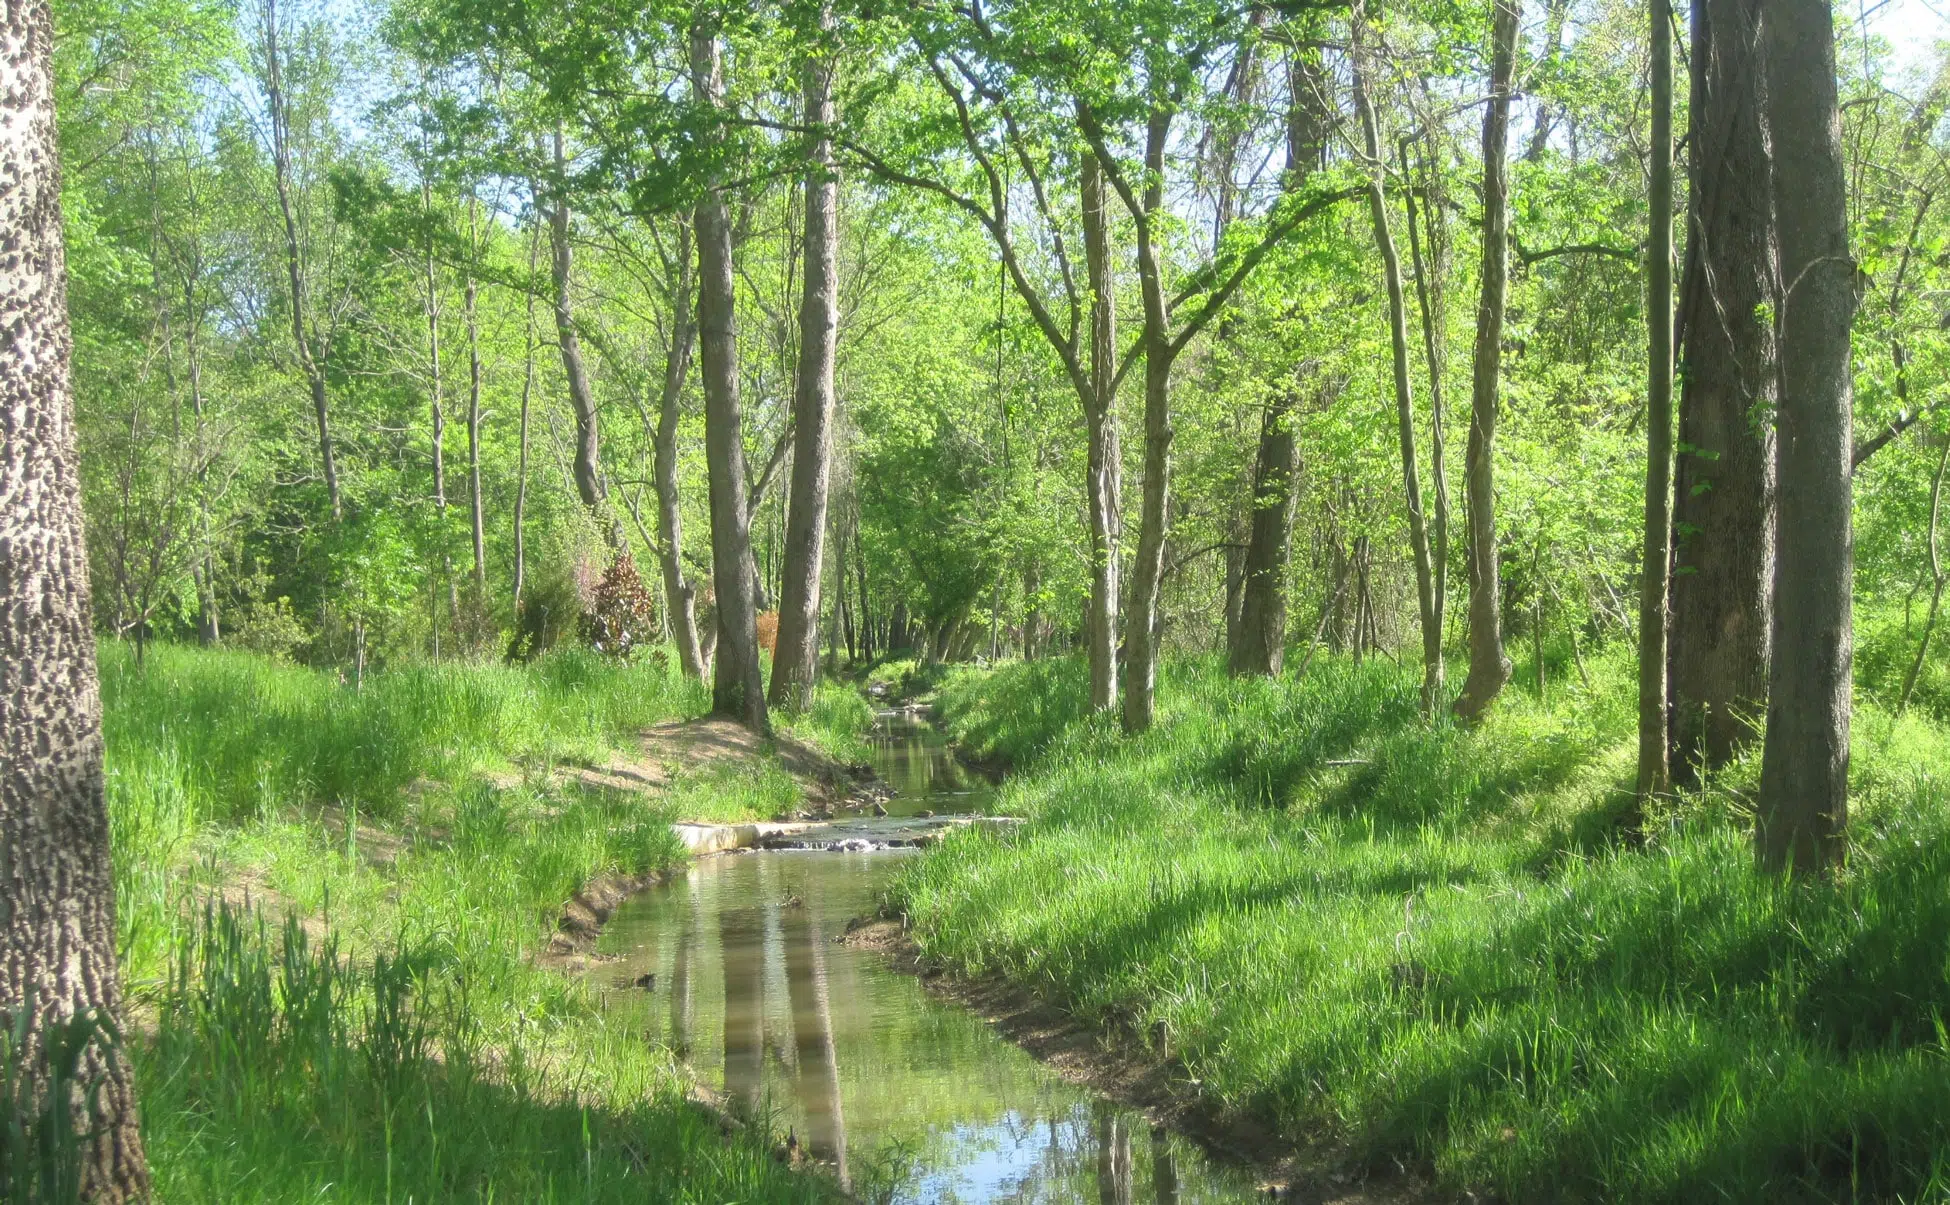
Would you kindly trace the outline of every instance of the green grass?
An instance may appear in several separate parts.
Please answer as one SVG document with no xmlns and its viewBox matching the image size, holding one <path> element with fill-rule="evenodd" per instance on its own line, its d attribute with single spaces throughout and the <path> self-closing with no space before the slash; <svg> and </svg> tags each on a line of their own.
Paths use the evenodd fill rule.
<svg viewBox="0 0 1950 1205">
<path fill-rule="evenodd" d="M 1182 1058 L 1205 1091 L 1374 1168 L 1413 1156 L 1450 1188 L 1488 1190 L 1511 1201 L 1941 1201 L 1950 1189 L 1950 815 L 1943 779 L 1950 735 L 1914 714 L 1899 722 L 1865 701 L 1856 720 L 1853 847 L 1847 872 L 1831 883 L 1786 883 L 1752 871 L 1746 806 L 1758 774 L 1750 762 L 1661 817 L 1646 848 L 1621 848 L 1612 835 L 1633 771 L 1630 663 L 1594 657 L 1592 690 L 1558 683 L 1549 709 L 1514 688 L 1480 731 L 1418 721 L 1412 677 L 1388 663 L 1317 662 L 1305 681 L 1233 682 L 1206 662 L 1168 668 L 1154 732 L 1126 742 L 1108 717 L 1082 719 L 1083 668 L 1071 661 L 956 676 L 940 694 L 952 727 L 980 751 L 1013 758 L 1020 768 L 1002 802 L 1030 818 L 1020 834 L 961 834 L 907 872 L 894 889 L 929 954 L 968 971 L 1001 971 L 1090 1015 L 1122 1020 Z"/>
<path fill-rule="evenodd" d="M 113 644 L 103 648 L 104 721 L 124 976 L 137 1030 L 133 1045 L 159 1199 L 167 1202 L 818 1201 L 828 1189 L 778 1167 L 758 1136 L 728 1143 L 681 1098 L 685 1076 L 667 1051 L 605 1013 L 584 984 L 532 963 L 564 901 L 593 876 L 674 867 L 685 856 L 668 825 L 678 811 L 729 817 L 759 814 L 799 788 L 784 772 L 683 776 L 661 797 L 580 788 L 550 772 L 557 762 L 601 761 L 646 724 L 699 712 L 709 703 L 701 688 L 659 671 L 570 654 L 521 669 L 465 665 L 413 667 L 374 676 L 357 692 L 328 675 L 244 654 L 152 647 L 144 666 Z"/>
</svg>

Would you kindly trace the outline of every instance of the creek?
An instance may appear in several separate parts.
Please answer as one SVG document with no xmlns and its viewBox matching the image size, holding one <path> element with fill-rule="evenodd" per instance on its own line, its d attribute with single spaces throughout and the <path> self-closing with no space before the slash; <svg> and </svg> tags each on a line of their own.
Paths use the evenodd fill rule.
<svg viewBox="0 0 1950 1205">
<path fill-rule="evenodd" d="M 873 913 L 891 876 L 918 851 L 902 848 L 870 852 L 776 851 L 704 857 L 683 874 L 627 903 L 608 921 L 600 949 L 620 959 L 597 965 L 612 1010 L 633 1010 L 645 1032 L 672 1045 L 705 1083 L 797 1138 L 806 1157 L 826 1164 L 859 1198 L 872 1202 L 1005 1202 L 1110 1205 L 1246 1202 L 1260 1195 L 1249 1178 L 1211 1161 L 1191 1142 L 1062 1079 L 958 1006 L 936 998 L 879 952 L 838 943 L 849 919 Z M 912 712 L 882 713 L 872 734 L 875 769 L 898 793 L 886 804 L 891 815 L 978 813 L 993 795 L 993 785 L 957 762 L 946 739 Z"/>
</svg>

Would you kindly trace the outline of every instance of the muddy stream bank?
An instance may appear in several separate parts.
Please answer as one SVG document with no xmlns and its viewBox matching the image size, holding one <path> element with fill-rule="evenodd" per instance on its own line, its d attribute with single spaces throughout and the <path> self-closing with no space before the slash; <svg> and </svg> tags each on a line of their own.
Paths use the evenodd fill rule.
<svg viewBox="0 0 1950 1205">
<path fill-rule="evenodd" d="M 800 1157 L 824 1164 L 861 1199 L 877 1202 L 1020 1202 L 1113 1205 L 1240 1202 L 1264 1198 L 1250 1175 L 1213 1161 L 1193 1142 L 1064 1079 L 970 1011 L 930 990 L 881 949 L 844 940 L 849 921 L 873 913 L 889 879 L 916 848 L 818 848 L 744 852 L 701 858 L 686 871 L 622 904 L 604 926 L 592 977 L 646 1034 L 673 1044 L 705 1083 L 794 1138 Z M 917 714 L 881 714 L 872 737 L 875 770 L 896 792 L 885 804 L 890 818 L 979 816 L 994 786 L 956 761 L 946 741 Z"/>
</svg>

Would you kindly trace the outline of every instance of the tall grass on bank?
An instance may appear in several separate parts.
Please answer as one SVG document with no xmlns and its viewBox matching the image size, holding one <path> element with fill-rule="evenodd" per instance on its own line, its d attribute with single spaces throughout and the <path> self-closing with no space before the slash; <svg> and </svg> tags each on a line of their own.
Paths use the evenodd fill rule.
<svg viewBox="0 0 1950 1205">
<path fill-rule="evenodd" d="M 144 667 L 113 645 L 102 652 L 108 777 L 123 961 L 148 1146 L 161 1200 L 177 1203 L 592 1201 L 814 1201 L 827 1190 L 774 1164 L 757 1136 L 728 1144 L 680 1099 L 684 1078 L 669 1050 L 610 1020 L 587 987 L 533 961 L 564 901 L 594 876 L 675 867 L 685 855 L 668 826 L 675 810 L 750 809 L 797 785 L 774 769 L 728 790 L 701 775 L 660 796 L 582 788 L 547 771 L 555 760 L 600 761 L 645 725 L 704 709 L 700 689 L 651 667 L 630 667 L 572 654 L 520 669 L 486 666 L 411 667 L 372 676 L 358 692 L 326 674 L 236 653 L 152 647 Z"/>
<path fill-rule="evenodd" d="M 984 750 L 1013 754 L 1023 768 L 1002 799 L 1030 819 L 1018 834 L 967 832 L 912 866 L 894 890 L 930 954 L 970 971 L 1001 971 L 1091 1014 L 1125 1020 L 1183 1060 L 1208 1093 L 1381 1167 L 1401 1155 L 1425 1160 L 1448 1187 L 1487 1189 L 1511 1201 L 1940 1201 L 1950 1189 L 1950 813 L 1943 780 L 1950 735 L 1914 715 L 1898 722 L 1867 702 L 1857 710 L 1853 842 L 1848 871 L 1833 882 L 1785 883 L 1752 870 L 1747 813 L 1758 766 L 1745 763 L 1665 815 L 1643 849 L 1618 843 L 1613 821 L 1630 794 L 1633 718 L 1628 663 L 1596 660 L 1593 689 L 1559 688 L 1550 709 L 1514 690 L 1477 732 L 1418 720 L 1412 676 L 1385 663 L 1317 662 L 1306 680 L 1231 682 L 1212 664 L 1178 664 L 1164 677 L 1157 729 L 1125 741 L 1108 718 L 1082 719 L 1083 669 L 1071 661 L 953 680 L 941 694 L 952 728 Z"/>
</svg>

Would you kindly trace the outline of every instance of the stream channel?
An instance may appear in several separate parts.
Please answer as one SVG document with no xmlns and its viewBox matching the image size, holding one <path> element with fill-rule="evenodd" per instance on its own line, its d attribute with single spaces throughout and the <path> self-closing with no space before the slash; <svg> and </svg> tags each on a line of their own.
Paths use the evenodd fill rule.
<svg viewBox="0 0 1950 1205">
<path fill-rule="evenodd" d="M 604 929 L 601 950 L 621 958 L 592 972 L 610 991 L 610 1010 L 636 1010 L 646 1032 L 670 1041 L 703 1080 L 797 1136 L 807 1157 L 825 1164 L 862 1199 L 874 1202 L 1004 1202 L 1121 1205 L 1251 1201 L 1260 1194 L 1245 1175 L 1212 1162 L 1191 1142 L 1064 1080 L 958 1006 L 932 997 L 915 977 L 894 970 L 880 953 L 835 942 L 850 918 L 873 913 L 889 880 L 917 850 L 902 848 L 865 852 L 787 850 L 704 857 L 685 874 L 622 905 Z M 886 805 L 892 815 L 981 813 L 994 786 L 956 761 L 946 740 L 919 715 L 882 712 L 871 736 L 875 771 L 898 792 Z M 626 986 L 651 973 L 656 979 L 648 991 Z"/>
</svg>

